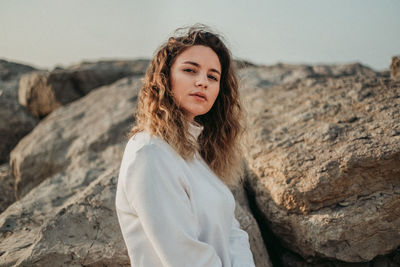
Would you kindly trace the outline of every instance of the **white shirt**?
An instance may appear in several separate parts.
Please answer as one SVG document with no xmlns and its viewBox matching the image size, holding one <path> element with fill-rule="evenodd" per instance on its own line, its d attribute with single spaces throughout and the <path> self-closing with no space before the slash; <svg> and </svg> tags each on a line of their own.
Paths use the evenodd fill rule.
<svg viewBox="0 0 400 267">
<path fill-rule="evenodd" d="M 120 169 L 116 197 L 116 209 L 119 222 L 132 266 L 137 267 L 255 267 L 249 244 L 248 234 L 242 229 L 234 214 L 235 200 L 229 188 L 215 175 L 197 151 L 193 160 L 185 161 L 173 148 L 160 138 L 151 135 L 146 132 L 140 132 L 131 138 L 126 145 Z M 204 127 L 190 123 L 189 131 L 196 139 Z"/>
</svg>

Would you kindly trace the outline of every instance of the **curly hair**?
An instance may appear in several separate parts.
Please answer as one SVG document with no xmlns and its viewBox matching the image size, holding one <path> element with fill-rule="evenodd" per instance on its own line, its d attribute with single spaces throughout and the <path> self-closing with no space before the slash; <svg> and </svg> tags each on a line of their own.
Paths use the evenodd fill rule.
<svg viewBox="0 0 400 267">
<path fill-rule="evenodd" d="M 187 28 L 180 28 L 175 31 L 175 36 L 169 37 L 168 41 L 159 47 L 147 70 L 142 87 L 139 93 L 138 104 L 135 116 L 136 124 L 128 134 L 129 138 L 139 132 L 144 130 L 163 139 L 170 145 L 186 160 L 193 158 L 197 150 L 213 172 L 228 186 L 233 186 L 239 183 L 243 178 L 242 149 L 239 139 L 244 135 L 243 110 L 239 99 L 238 81 L 235 71 L 231 54 L 219 35 L 209 30 L 207 26 L 198 24 Z M 205 114 L 194 117 L 194 121 L 203 126 L 203 130 L 197 141 L 190 137 L 188 130 L 188 122 L 184 113 L 175 102 L 172 95 L 170 83 L 170 69 L 176 57 L 188 48 L 197 45 L 202 45 L 211 48 L 218 56 L 221 66 L 220 91 L 211 109 Z"/>
</svg>

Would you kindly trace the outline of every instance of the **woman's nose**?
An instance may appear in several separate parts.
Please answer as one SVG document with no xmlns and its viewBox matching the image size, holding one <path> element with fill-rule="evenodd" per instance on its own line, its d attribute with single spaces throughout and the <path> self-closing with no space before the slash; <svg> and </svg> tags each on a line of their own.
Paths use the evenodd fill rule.
<svg viewBox="0 0 400 267">
<path fill-rule="evenodd" d="M 208 86 L 208 82 L 207 75 L 199 75 L 197 78 L 196 82 L 196 86 L 201 86 L 207 88 Z"/>
</svg>

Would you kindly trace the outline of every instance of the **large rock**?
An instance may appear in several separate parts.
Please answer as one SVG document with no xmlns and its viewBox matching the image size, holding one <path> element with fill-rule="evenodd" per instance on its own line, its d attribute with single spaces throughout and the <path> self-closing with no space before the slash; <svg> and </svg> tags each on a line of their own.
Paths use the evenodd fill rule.
<svg viewBox="0 0 400 267">
<path fill-rule="evenodd" d="M 34 70 L 34 69 L 27 66 L 1 60 L 0 61 L 0 141 L 0 164 L 5 163 L 9 161 L 9 152 L 13 149 L 20 139 L 32 130 L 39 121 L 24 107 L 18 103 L 18 81 L 20 76 L 27 72 Z"/>
<path fill-rule="evenodd" d="M 16 258 L 16 266 L 130 266 L 126 248 L 120 232 L 119 226 L 115 212 L 115 195 L 118 173 L 118 163 L 114 165 L 89 184 L 82 192 L 78 192 L 61 206 L 56 208 L 57 212 L 48 217 L 37 233 L 35 239 L 31 240 L 31 244 L 24 249 L 20 249 L 19 253 L 23 252 L 25 257 L 20 257 Z"/>
<path fill-rule="evenodd" d="M 89 157 L 100 157 L 96 153 L 101 153 L 106 147 L 121 142 L 133 119 L 133 110 L 137 97 L 138 79 L 126 79 L 112 85 L 100 88 L 99 92 L 95 92 L 63 108 L 58 109 L 41 121 L 37 127 L 28 135 L 19 142 L 10 155 L 10 164 L 16 185 L 16 194 L 19 198 L 24 195 L 46 178 L 63 171 L 73 162 L 83 154 Z"/>
<path fill-rule="evenodd" d="M 390 67 L 390 75 L 392 79 L 396 80 L 400 80 L 400 56 L 394 56 L 393 58 L 392 56 Z"/>
<path fill-rule="evenodd" d="M 245 185 L 241 184 L 230 189 L 235 197 L 236 201 L 235 215 L 241 225 L 241 228 L 246 231 L 249 235 L 249 239 L 250 245 L 255 263 L 256 267 L 270 267 L 272 266 L 271 262 L 269 258 L 268 252 L 263 241 L 259 227 L 251 211 L 245 190 L 244 186 Z"/>
<path fill-rule="evenodd" d="M 138 76 L 144 74 L 148 64 L 148 60 L 139 60 L 121 61 L 114 61 L 84 62 L 80 64 L 72 66 L 66 69 L 56 69 L 50 72 L 44 71 L 29 74 L 22 77 L 19 86 L 19 101 L 21 105 L 25 106 L 37 117 L 42 118 L 54 110 L 61 106 L 76 100 L 85 95 L 94 89 L 104 85 L 110 84 L 124 77 L 131 76 Z"/>
<path fill-rule="evenodd" d="M 126 78 L 111 85 L 92 92 L 78 101 L 62 107 L 49 115 L 28 135 L 24 137 L 12 153 L 11 164 L 23 197 L 5 210 L 0 216 L 0 266 L 77 266 L 95 264 L 104 264 L 112 266 L 127 265 L 129 261 L 118 225 L 114 208 L 115 184 L 124 147 L 127 140 L 125 134 L 134 123 L 133 112 L 136 102 L 138 89 L 141 83 L 138 79 Z M 25 181 L 26 176 L 31 180 Z M 36 156 L 31 157 L 30 152 Z M 29 164 L 25 165 L 26 160 Z"/>
<path fill-rule="evenodd" d="M 36 69 L 30 66 L 18 63 L 12 62 L 6 60 L 0 59 L 0 80 L 3 81 L 8 81 L 16 79 L 21 75 L 25 73 L 35 71 Z"/>
<path fill-rule="evenodd" d="M 239 70 L 239 76 L 242 83 L 241 90 L 245 92 L 248 91 L 252 91 L 258 88 L 267 88 L 275 85 L 295 82 L 307 78 L 339 77 L 353 76 L 374 77 L 380 76 L 380 73 L 376 73 L 371 69 L 359 63 L 336 65 L 296 65 L 279 63 L 274 65 L 266 66 L 256 66 L 248 64 L 247 66 Z"/>
<path fill-rule="evenodd" d="M 267 219 L 266 223 L 286 247 L 307 259 L 334 259 L 349 262 L 366 262 L 379 255 L 388 254 L 400 245 L 400 83 L 383 77 L 360 74 L 339 76 L 334 78 L 324 77 L 306 78 L 302 80 L 278 86 L 249 91 L 245 99 L 249 119 L 250 135 L 246 157 L 252 174 L 248 178 L 256 196 L 257 205 Z"/>
<path fill-rule="evenodd" d="M 0 214 L 10 205 L 15 201 L 14 188 L 14 180 L 12 176 L 11 175 L 9 166 L 6 162 L 6 164 L 0 165 Z"/>
</svg>

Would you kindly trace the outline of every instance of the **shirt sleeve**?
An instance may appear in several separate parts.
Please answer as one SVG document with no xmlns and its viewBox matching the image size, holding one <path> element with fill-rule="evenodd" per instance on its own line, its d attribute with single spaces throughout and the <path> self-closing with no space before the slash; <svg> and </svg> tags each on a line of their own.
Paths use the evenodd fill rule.
<svg viewBox="0 0 400 267">
<path fill-rule="evenodd" d="M 191 208 L 190 200 L 185 190 L 185 185 L 176 167 L 179 162 L 174 162 L 170 155 L 155 145 L 146 145 L 136 152 L 135 158 L 128 163 L 126 175 L 123 177 L 124 181 L 125 194 L 129 200 L 131 206 L 137 214 L 139 218 L 145 233 L 164 266 L 173 267 L 182 267 L 186 266 L 201 267 L 222 267 L 221 260 L 212 246 L 198 240 L 199 226 L 196 217 Z"/>
<path fill-rule="evenodd" d="M 234 215 L 232 225 L 230 232 L 229 243 L 230 241 L 230 251 L 229 249 L 232 267 L 255 267 L 255 265 L 252 253 L 250 249 L 248 233 L 240 228 L 240 224 Z"/>
</svg>

